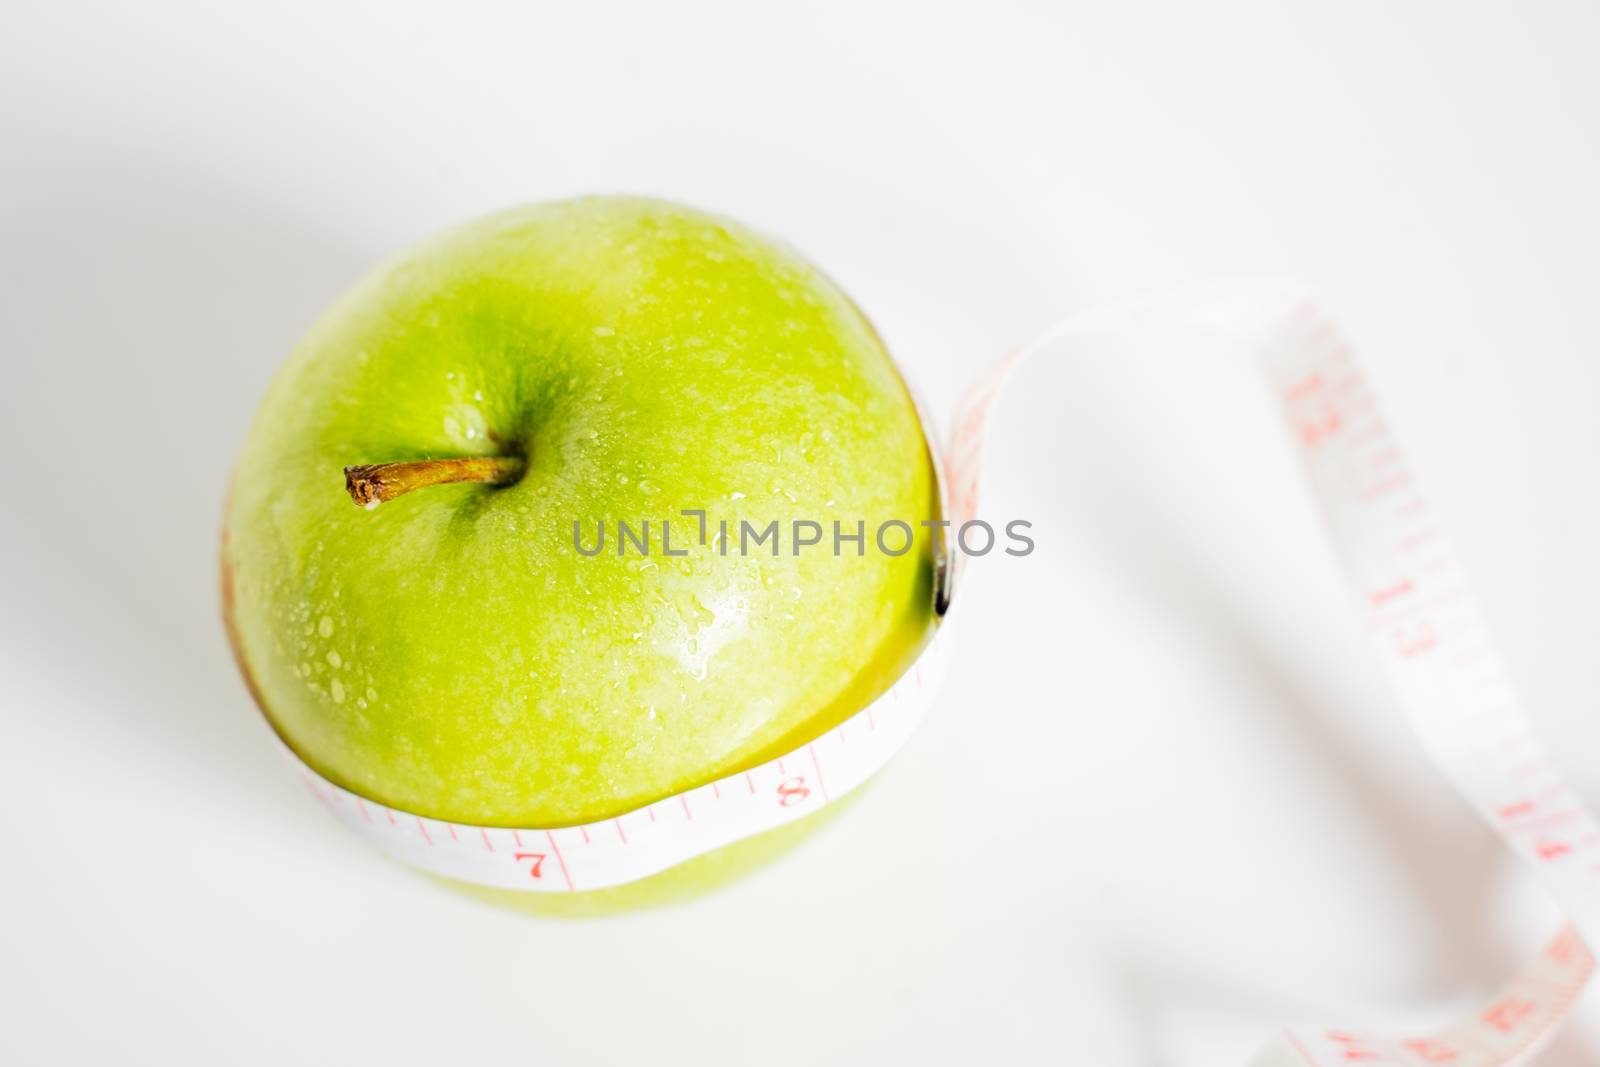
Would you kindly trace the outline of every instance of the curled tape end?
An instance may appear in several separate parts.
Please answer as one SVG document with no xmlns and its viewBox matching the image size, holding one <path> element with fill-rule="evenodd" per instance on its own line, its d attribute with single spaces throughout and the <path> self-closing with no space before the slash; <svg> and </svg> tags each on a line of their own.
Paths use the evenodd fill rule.
<svg viewBox="0 0 1600 1067">
<path fill-rule="evenodd" d="M 1556 1032 L 1595 968 L 1584 934 L 1600 947 L 1600 825 L 1532 735 L 1440 532 L 1421 501 L 1369 387 L 1332 324 L 1293 287 L 1255 284 L 1185 291 L 1083 316 L 1056 328 L 1041 342 L 1012 354 L 970 388 L 943 450 L 922 418 L 939 491 L 940 529 L 975 517 L 984 434 L 992 406 L 1015 366 L 1025 359 L 1082 354 L 1085 340 L 1107 330 L 1134 332 L 1151 325 L 1188 329 L 1254 356 L 1269 380 L 1391 677 L 1422 746 L 1506 844 L 1528 861 L 1576 920 L 1478 1012 L 1434 1034 L 1390 1037 L 1322 1026 L 1285 1029 L 1252 1061 L 1252 1067 L 1333 1067 L 1359 1061 L 1417 1067 L 1443 1062 L 1464 1067 L 1510 1067 L 1523 1063 Z M 933 700 L 950 650 L 936 635 L 891 690 L 826 733 L 769 761 L 601 822 L 537 830 L 455 824 L 371 802 L 327 781 L 284 745 L 312 793 L 349 828 L 403 861 L 447 876 L 509 889 L 568 892 L 622 884 L 812 812 L 865 782 L 905 743 Z M 950 611 L 958 560 L 955 543 L 939 543 L 933 561 L 933 609 L 940 620 Z M 1164 332 L 1158 338 L 1179 353 L 1188 346 Z"/>
</svg>

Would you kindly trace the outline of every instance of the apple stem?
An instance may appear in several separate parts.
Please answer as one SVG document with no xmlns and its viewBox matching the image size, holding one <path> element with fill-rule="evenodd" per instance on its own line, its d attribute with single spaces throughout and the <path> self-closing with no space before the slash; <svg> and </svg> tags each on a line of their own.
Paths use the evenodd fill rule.
<svg viewBox="0 0 1600 1067">
<path fill-rule="evenodd" d="M 418 488 L 441 484 L 466 482 L 500 485 L 513 483 L 522 477 L 526 461 L 520 456 L 437 459 L 352 466 L 344 468 L 346 488 L 355 504 L 368 509 Z"/>
</svg>

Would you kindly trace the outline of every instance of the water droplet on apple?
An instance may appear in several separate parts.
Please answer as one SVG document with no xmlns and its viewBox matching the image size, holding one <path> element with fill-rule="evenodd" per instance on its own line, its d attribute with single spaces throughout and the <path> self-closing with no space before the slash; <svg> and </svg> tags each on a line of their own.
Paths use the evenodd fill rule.
<svg viewBox="0 0 1600 1067">
<path fill-rule="evenodd" d="M 679 593 L 673 604 L 685 624 L 690 635 L 698 634 L 702 628 L 716 622 L 716 615 L 704 606 L 692 592 L 684 591 Z"/>
<path fill-rule="evenodd" d="M 330 666 L 338 670 L 342 665 L 342 658 L 336 650 L 330 650 L 327 654 L 326 659 Z"/>
<path fill-rule="evenodd" d="M 602 337 L 612 337 L 615 331 L 612 327 L 606 326 L 597 326 L 592 328 L 592 332 L 595 336 Z"/>
<path fill-rule="evenodd" d="M 345 690 L 343 684 L 339 679 L 336 678 L 331 681 L 330 692 L 335 703 L 343 703 L 345 699 Z"/>
<path fill-rule="evenodd" d="M 318 633 L 325 639 L 331 637 L 334 631 L 334 623 L 331 617 L 324 615 L 318 624 Z"/>
</svg>

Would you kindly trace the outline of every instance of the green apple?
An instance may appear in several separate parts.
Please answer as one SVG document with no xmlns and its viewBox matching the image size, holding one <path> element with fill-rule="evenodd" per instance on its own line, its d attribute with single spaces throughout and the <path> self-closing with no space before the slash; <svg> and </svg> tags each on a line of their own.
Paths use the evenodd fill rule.
<svg viewBox="0 0 1600 1067">
<path fill-rule="evenodd" d="M 936 516 L 936 489 L 923 429 L 906 387 L 869 323 L 838 288 L 791 249 L 727 220 L 659 200 L 589 198 L 510 210 L 445 233 L 379 268 L 326 312 L 271 384 L 236 468 L 224 525 L 224 605 L 236 654 L 259 705 L 288 744 L 320 774 L 372 800 L 442 820 L 489 825 L 554 827 L 605 818 L 762 761 L 832 726 L 888 687 L 928 634 L 932 611 L 930 551 L 919 522 Z M 717 525 L 783 528 L 783 550 L 719 551 Z M 916 550 L 891 556 L 871 533 L 884 520 L 903 520 L 919 532 Z M 787 536 L 794 520 L 816 521 L 830 536 L 797 554 Z M 651 554 L 615 542 L 616 522 L 651 526 Z M 830 543 L 834 519 L 847 534 L 866 521 L 866 546 Z M 701 545 L 698 520 L 680 512 L 705 510 L 710 536 Z M 663 554 L 662 522 L 670 522 L 674 554 Z"/>
</svg>

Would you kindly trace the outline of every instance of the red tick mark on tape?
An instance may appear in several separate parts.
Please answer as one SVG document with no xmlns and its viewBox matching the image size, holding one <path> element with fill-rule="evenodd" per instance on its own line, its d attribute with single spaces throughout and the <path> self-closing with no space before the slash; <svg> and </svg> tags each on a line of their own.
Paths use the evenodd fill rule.
<svg viewBox="0 0 1600 1067">
<path fill-rule="evenodd" d="M 1290 1030 L 1285 1029 L 1281 1032 L 1287 1042 L 1310 1067 L 1319 1067 L 1317 1061 L 1294 1033 Z"/>
<path fill-rule="evenodd" d="M 1452 1062 L 1458 1059 L 1458 1054 L 1455 1049 L 1439 1041 L 1432 1039 L 1415 1039 L 1404 1042 L 1404 1047 L 1428 1063 L 1445 1063 Z"/>
<path fill-rule="evenodd" d="M 1509 996 L 1485 1009 L 1480 1016 L 1481 1021 L 1491 1028 L 1503 1034 L 1508 1034 L 1525 1018 L 1533 1012 L 1536 1004 L 1523 998 L 1513 996 Z"/>
<path fill-rule="evenodd" d="M 430 847 L 433 845 L 433 840 L 420 816 L 415 818 L 420 832 L 426 844 Z"/>
<path fill-rule="evenodd" d="M 1587 949 L 1578 936 L 1575 929 L 1568 927 L 1546 946 L 1546 957 L 1559 964 L 1566 965 L 1583 960 L 1589 955 Z"/>
<path fill-rule="evenodd" d="M 316 800 L 331 811 L 333 807 L 324 792 L 309 778 L 303 781 Z"/>
<path fill-rule="evenodd" d="M 1414 590 L 1414 586 L 1411 580 L 1407 577 L 1386 588 L 1375 591 L 1371 594 L 1371 601 L 1374 606 L 1380 606 Z"/>
<path fill-rule="evenodd" d="M 1535 849 L 1536 856 L 1543 861 L 1554 861 L 1572 853 L 1571 846 L 1564 842 L 1556 841 L 1545 841 L 1538 844 Z"/>
<path fill-rule="evenodd" d="M 1379 1053 L 1370 1048 L 1364 1047 L 1360 1039 L 1353 1035 L 1338 1031 L 1330 1031 L 1327 1036 L 1329 1040 L 1343 1046 L 1343 1052 L 1342 1059 L 1348 1062 L 1365 1062 L 1379 1059 Z"/>
<path fill-rule="evenodd" d="M 692 822 L 693 816 L 688 804 L 686 795 L 679 795 L 680 802 L 687 820 Z"/>
<path fill-rule="evenodd" d="M 813 745 L 808 745 L 807 750 L 810 755 L 813 766 L 816 772 L 818 786 L 823 798 L 824 802 L 831 802 L 820 765 Z"/>
<path fill-rule="evenodd" d="M 1284 398 L 1286 402 L 1293 402 L 1309 395 L 1319 389 L 1323 384 L 1321 373 L 1313 372 L 1302 379 L 1292 384 L 1285 389 Z"/>
<path fill-rule="evenodd" d="M 622 844 L 628 844 L 628 839 L 619 818 L 614 820 L 614 824 L 616 828 L 619 838 Z"/>
<path fill-rule="evenodd" d="M 485 828 L 480 828 L 480 835 L 487 851 L 494 852 L 495 850 Z"/>
<path fill-rule="evenodd" d="M 552 832 L 546 830 L 546 835 L 552 850 L 557 857 L 565 881 L 569 891 L 574 891 L 574 886 L 570 874 L 559 847 L 556 842 Z"/>
</svg>

